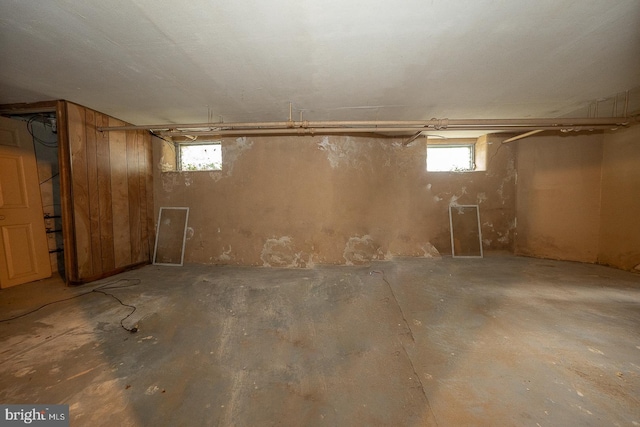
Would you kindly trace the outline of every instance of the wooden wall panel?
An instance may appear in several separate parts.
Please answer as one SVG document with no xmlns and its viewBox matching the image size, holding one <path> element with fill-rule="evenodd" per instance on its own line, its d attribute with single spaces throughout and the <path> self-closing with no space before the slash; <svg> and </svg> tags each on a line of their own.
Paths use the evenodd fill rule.
<svg viewBox="0 0 640 427">
<path fill-rule="evenodd" d="M 97 147 L 96 113 L 89 109 L 85 109 L 86 161 L 88 185 L 88 203 L 90 218 L 90 227 L 91 233 L 90 237 L 91 245 L 90 249 L 92 261 L 92 266 L 94 271 L 100 271 L 102 265 L 101 254 L 102 250 L 100 230 L 100 208 L 98 178 Z"/>
<path fill-rule="evenodd" d="M 102 255 L 101 266 L 102 272 L 115 270 L 113 230 L 112 199 L 111 194 L 111 181 L 110 150 L 109 137 L 108 133 L 99 133 L 97 141 L 97 168 L 99 203 L 100 232 L 101 254 Z M 96 123 L 100 126 L 105 127 L 109 125 L 109 117 L 102 114 L 98 114 Z"/>
<path fill-rule="evenodd" d="M 64 222 L 73 229 L 65 234 L 66 257 L 71 259 L 66 263 L 71 270 L 67 274 L 69 281 L 79 283 L 93 280 L 119 272 L 128 267 L 151 261 L 153 246 L 149 243 L 153 233 L 153 191 L 152 186 L 151 135 L 142 131 L 99 132 L 98 127 L 125 125 L 122 121 L 72 103 L 65 102 L 64 132 L 69 135 L 60 150 L 63 155 L 64 174 L 68 180 L 65 188 L 68 219 Z"/>
<path fill-rule="evenodd" d="M 112 204 L 114 239 L 114 256 L 116 269 L 132 263 L 131 256 L 131 238 L 129 220 L 129 189 L 127 175 L 128 170 L 127 159 L 127 132 L 123 131 L 109 132 L 110 146 L 111 180 Z M 109 126 L 122 126 L 124 123 L 118 120 L 110 119 Z"/>
<path fill-rule="evenodd" d="M 69 103 L 67 107 L 68 130 L 71 161 L 71 190 L 73 202 L 72 210 L 75 233 L 75 255 L 77 260 L 78 272 L 78 277 L 91 277 L 93 273 L 91 251 L 91 235 L 89 201 L 87 166 L 86 150 L 85 117 L 85 108 Z"/>
<path fill-rule="evenodd" d="M 147 220 L 148 241 L 149 251 L 152 257 L 155 243 L 155 213 L 153 183 L 153 140 L 160 141 L 157 137 L 153 137 L 149 134 L 145 134 L 145 139 L 144 143 L 145 147 L 145 165 L 144 169 L 146 194 L 146 200 L 147 212 L 146 216 Z"/>
<path fill-rule="evenodd" d="M 140 236 L 141 248 L 138 260 L 149 252 L 148 232 L 147 203 L 147 198 L 146 177 L 145 168 L 147 167 L 146 160 L 145 133 L 141 132 L 138 132 L 137 144 L 138 160 L 138 172 L 137 177 L 138 181 L 139 193 L 140 219 Z"/>
<path fill-rule="evenodd" d="M 126 132 L 126 150 L 127 172 L 128 198 L 129 218 L 130 236 L 140 236 L 141 232 L 140 197 L 139 178 L 138 149 L 137 142 L 139 132 Z M 141 243 L 140 239 L 131 239 L 130 244 L 131 262 L 138 262 L 141 252 Z"/>
</svg>

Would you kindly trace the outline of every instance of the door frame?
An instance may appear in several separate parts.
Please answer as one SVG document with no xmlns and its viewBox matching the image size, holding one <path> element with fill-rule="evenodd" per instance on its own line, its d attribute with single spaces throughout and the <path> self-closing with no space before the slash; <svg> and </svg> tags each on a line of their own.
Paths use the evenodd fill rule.
<svg viewBox="0 0 640 427">
<path fill-rule="evenodd" d="M 32 103 L 5 104 L 0 106 L 0 115 L 20 115 L 55 112 L 58 126 L 58 157 L 60 184 L 60 194 L 62 230 L 63 243 L 64 247 L 63 255 L 65 270 L 65 281 L 67 285 L 78 283 L 77 270 L 77 261 L 72 208 L 71 174 L 70 165 L 70 155 L 67 124 L 66 119 L 66 100 L 55 100 Z"/>
</svg>

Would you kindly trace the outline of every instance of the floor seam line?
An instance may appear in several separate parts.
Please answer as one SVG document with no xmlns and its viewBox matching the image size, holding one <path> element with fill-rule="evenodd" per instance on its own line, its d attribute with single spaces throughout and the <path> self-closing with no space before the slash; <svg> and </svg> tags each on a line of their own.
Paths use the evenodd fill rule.
<svg viewBox="0 0 640 427">
<path fill-rule="evenodd" d="M 400 338 L 400 344 L 407 358 L 415 376 L 417 379 L 420 386 L 420 389 L 424 397 L 432 417 L 438 427 L 438 423 L 435 414 L 427 396 L 424 386 L 420 377 L 416 370 L 415 366 L 411 358 L 408 353 L 404 344 Z M 415 343 L 415 338 L 401 306 L 390 283 L 386 278 L 385 274 L 383 270 L 373 270 L 370 274 L 374 272 L 380 274 L 383 280 L 387 285 L 400 312 L 406 327 L 409 331 L 409 335 L 413 343 Z"/>
<path fill-rule="evenodd" d="M 405 345 L 404 345 L 400 339 L 400 344 L 407 358 L 415 376 L 418 381 L 419 385 L 428 407 L 437 427 L 438 423 L 435 414 L 428 398 L 425 390 L 424 385 L 419 375 L 411 358 L 406 349 Z"/>
<path fill-rule="evenodd" d="M 405 325 L 408 331 L 412 341 L 415 342 L 415 338 L 407 320 L 403 310 L 395 294 L 391 285 L 386 278 L 384 271 L 380 270 L 381 271 L 371 271 L 376 273 L 381 274 L 383 280 L 387 285 L 400 312 Z"/>
</svg>

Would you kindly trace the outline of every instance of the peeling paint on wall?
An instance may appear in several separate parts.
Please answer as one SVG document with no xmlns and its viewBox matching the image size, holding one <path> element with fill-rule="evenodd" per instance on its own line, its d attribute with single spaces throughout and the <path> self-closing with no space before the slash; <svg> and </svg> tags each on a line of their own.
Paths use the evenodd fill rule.
<svg viewBox="0 0 640 427">
<path fill-rule="evenodd" d="M 293 243 L 293 239 L 288 236 L 283 236 L 278 239 L 272 238 L 266 240 L 261 253 L 261 258 L 264 267 L 304 268 L 312 266 L 312 258 L 310 255 L 306 261 L 302 252 L 296 252 Z"/>
<path fill-rule="evenodd" d="M 232 248 L 230 244 L 229 247 L 227 250 L 223 250 L 223 252 L 218 256 L 217 260 L 220 261 L 229 261 L 232 259 L 231 254 Z"/>
<path fill-rule="evenodd" d="M 350 237 L 346 244 L 343 254 L 346 265 L 364 264 L 374 259 L 377 259 L 379 250 L 374 244 L 373 239 L 370 235 L 365 235 L 361 237 L 357 236 Z"/>
<path fill-rule="evenodd" d="M 186 234 L 186 240 L 191 240 L 193 238 L 194 234 L 194 229 L 190 227 L 187 227 Z"/>
<path fill-rule="evenodd" d="M 220 172 L 222 171 L 212 171 L 208 173 L 208 175 L 212 181 L 217 182 L 223 177 L 223 173 Z"/>
<path fill-rule="evenodd" d="M 481 224 L 481 228 L 483 236 L 486 236 L 490 234 L 495 234 L 495 230 L 492 222 L 487 221 Z M 484 237 L 482 241 L 484 246 L 486 247 L 490 247 L 494 240 Z"/>
<path fill-rule="evenodd" d="M 336 136 L 307 136 L 303 137 L 256 137 L 223 139 L 223 171 L 162 173 L 155 167 L 155 206 L 190 206 L 201 213 L 188 224 L 199 232 L 186 246 L 185 262 L 254 265 L 281 267 L 309 267 L 314 263 L 341 264 L 359 264 L 401 256 L 429 257 L 450 251 L 448 204 L 482 204 L 482 219 L 490 223 L 492 228 L 483 229 L 483 237 L 491 242 L 485 249 L 509 249 L 508 244 L 499 243 L 497 239 L 513 241 L 513 233 L 506 233 L 514 216 L 513 179 L 504 183 L 505 206 L 495 192 L 507 175 L 507 159 L 514 153 L 505 145 L 491 165 L 493 174 L 481 172 L 452 174 L 446 173 L 428 173 L 425 166 L 426 152 L 424 143 L 402 148 L 400 139 Z M 159 163 L 162 145 L 157 144 L 154 154 L 155 165 Z"/>
<path fill-rule="evenodd" d="M 377 167 L 396 168 L 399 175 L 405 175 L 415 164 L 415 153 L 416 147 L 408 148 L 404 146 L 401 141 L 387 140 L 372 140 L 347 136 L 335 138 L 326 136 L 316 143 L 318 149 L 327 153 L 327 158 L 332 168 L 345 167 L 360 169 L 366 168 L 372 171 Z"/>
<path fill-rule="evenodd" d="M 163 172 L 174 171 L 175 169 L 175 161 L 173 162 L 166 161 L 164 156 L 162 156 L 162 157 L 159 163 L 158 162 L 158 167 L 162 173 Z"/>
<path fill-rule="evenodd" d="M 222 155 L 223 163 L 222 170 L 225 176 L 231 176 L 234 168 L 234 164 L 244 151 L 251 149 L 253 145 L 253 141 L 248 140 L 246 137 L 239 137 L 232 143 L 222 143 Z"/>
<path fill-rule="evenodd" d="M 459 200 L 463 195 L 467 194 L 467 190 L 464 186 L 461 188 L 460 195 L 458 195 L 454 193 L 449 200 L 449 205 L 452 206 L 456 206 L 458 205 L 457 200 Z"/>
<path fill-rule="evenodd" d="M 427 258 L 441 258 L 441 255 L 439 251 L 429 242 L 428 242 L 420 248 L 424 251 L 424 257 Z"/>
<path fill-rule="evenodd" d="M 515 167 L 515 160 L 511 157 L 507 162 L 506 172 L 506 176 L 502 179 L 500 185 L 496 191 L 499 196 L 502 203 L 504 205 L 506 201 L 505 193 L 505 186 L 511 188 L 515 184 L 517 171 Z"/>
<path fill-rule="evenodd" d="M 349 166 L 356 167 L 358 162 L 357 157 L 359 152 L 359 148 L 357 143 L 348 137 L 344 140 L 338 140 L 331 143 L 328 136 L 325 136 L 317 145 L 320 150 L 327 152 L 327 158 L 332 168 L 337 168 L 340 166 Z"/>
<path fill-rule="evenodd" d="M 513 220 L 509 221 L 506 233 L 505 234 L 501 239 L 497 240 L 501 243 L 509 243 L 512 241 L 512 237 L 515 232 L 517 226 L 516 225 L 516 219 L 514 218 Z"/>
<path fill-rule="evenodd" d="M 169 172 L 167 173 L 163 173 L 161 176 L 163 190 L 168 193 L 172 192 L 176 185 L 177 185 L 178 175 L 177 173 L 173 173 Z"/>
<path fill-rule="evenodd" d="M 421 150 L 420 146 L 404 146 L 401 140 L 389 144 L 383 141 L 378 143 L 382 145 L 383 151 L 387 152 L 387 157 L 388 161 L 385 162 L 385 167 L 390 167 L 395 169 L 400 176 L 406 176 L 408 172 L 415 170 L 416 167 L 421 169 L 423 165 L 421 161 L 417 161 L 420 157 L 416 155 Z M 428 184 L 428 190 L 431 190 L 431 184 Z M 422 152 L 426 155 L 426 151 Z"/>
</svg>

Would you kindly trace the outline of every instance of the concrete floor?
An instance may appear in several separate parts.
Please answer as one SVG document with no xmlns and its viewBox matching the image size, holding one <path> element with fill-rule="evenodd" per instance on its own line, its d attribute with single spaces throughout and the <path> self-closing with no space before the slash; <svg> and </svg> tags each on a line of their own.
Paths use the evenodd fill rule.
<svg viewBox="0 0 640 427">
<path fill-rule="evenodd" d="M 0 318 L 12 317 L 47 302 L 85 293 L 102 285 L 125 287 L 108 291 L 138 310 L 123 324 L 140 328 L 134 335 L 122 329 L 118 322 L 131 311 L 112 298 L 95 292 L 53 305 L 13 321 L 0 323 L 0 403 L 70 404 L 71 425 L 168 426 L 218 425 L 223 426 L 314 426 L 417 426 L 506 425 L 541 426 L 640 426 L 640 275 L 600 266 L 507 256 L 495 256 L 482 259 L 402 259 L 355 267 L 338 266 L 296 270 L 189 265 L 181 268 L 150 266 L 75 289 L 41 281 L 0 291 Z"/>
</svg>

